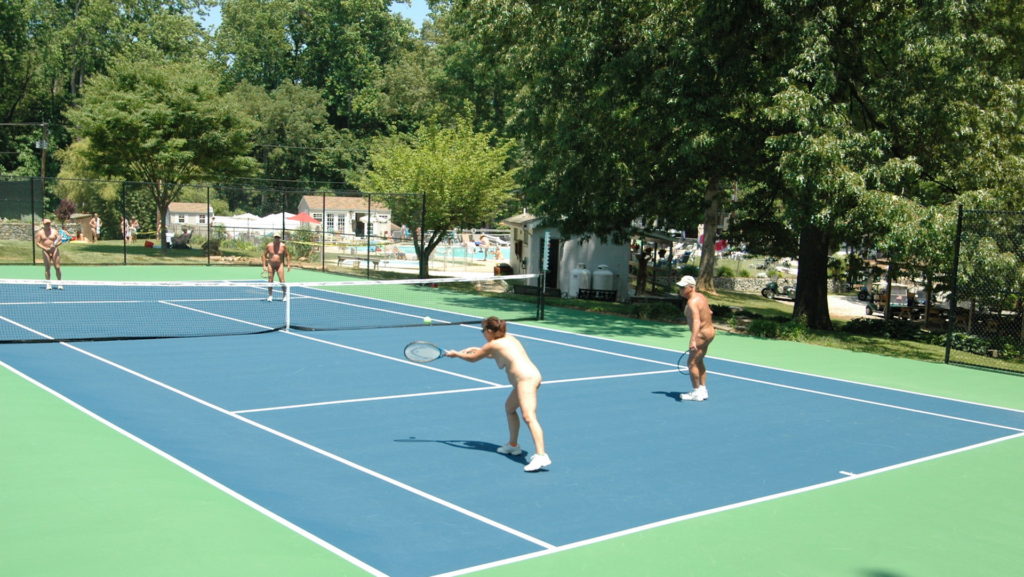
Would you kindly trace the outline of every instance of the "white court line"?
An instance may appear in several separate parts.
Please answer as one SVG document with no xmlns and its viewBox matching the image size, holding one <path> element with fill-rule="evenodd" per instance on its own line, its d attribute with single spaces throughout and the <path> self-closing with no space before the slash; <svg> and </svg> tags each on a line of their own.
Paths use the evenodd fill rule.
<svg viewBox="0 0 1024 577">
<path fill-rule="evenodd" d="M 1019 409 L 960 399 L 927 393 L 902 389 L 890 386 L 869 383 L 799 371 L 743 361 L 719 357 L 707 356 L 706 360 L 713 360 L 725 363 L 732 363 L 766 370 L 811 377 L 823 380 L 860 386 L 896 392 L 910 395 L 956 402 L 966 404 L 1018 413 L 1024 413 L 1024 409 Z M 546 327 L 538 327 L 521 323 L 510 323 L 521 326 L 574 336 L 574 337 L 585 336 L 586 338 L 619 344 L 624 343 L 637 347 L 669 352 L 680 354 L 679 350 L 652 345 L 614 339 L 608 337 L 589 335 L 582 335 L 561 329 Z M 713 374 L 733 376 L 729 373 L 717 372 Z M 658 361 L 650 361 L 662 364 L 672 364 Z"/>
<path fill-rule="evenodd" d="M 917 409 L 905 406 L 868 400 L 855 397 L 789 385 L 747 377 L 722 373 L 712 373 L 735 379 L 748 381 L 776 387 L 845 400 L 925 415 L 997 428 L 1018 432 L 1024 432 L 1024 429 L 960 417 L 943 413 L 939 413 Z"/>
<path fill-rule="evenodd" d="M 228 495 L 303 537 L 378 577 L 387 577 L 387 575 L 341 549 L 264 507 L 161 449 L 140 438 L 81 405 L 4 362 L 0 360 L 0 365 L 47 392 L 100 423 L 140 445 Z M 60 343 L 73 349 L 76 347 L 64 343 Z"/>
<path fill-rule="evenodd" d="M 915 413 L 1015 431 L 1024 431 L 1024 429 L 964 418 L 942 413 L 921 410 L 905 406 L 868 400 L 855 397 L 784 384 L 776 382 L 709 370 L 711 374 L 824 396 Z M 802 373 L 725 359 L 721 360 L 728 362 L 735 362 L 746 365 L 835 381 L 867 386 L 927 397 L 999 409 L 1003 407 L 994 407 L 931 395 L 915 393 L 891 388 Z M 551 344 L 606 354 L 658 364 L 675 366 L 675 363 L 655 360 L 607 351 L 586 346 L 569 344 L 553 340 L 516 334 L 517 338 L 530 339 Z M 545 383 L 566 382 L 607 378 L 614 378 L 620 375 L 612 375 L 607 377 L 589 377 L 551 381 L 544 381 Z M 676 352 L 669 349 L 644 345 L 636 345 L 653 349 Z M 649 373 L 637 373 L 637 375 L 649 374 L 670 373 L 675 371 L 653 371 Z M 599 337 L 592 337 L 611 342 L 621 342 Z M 543 329 L 563 332 L 555 329 Z"/>
<path fill-rule="evenodd" d="M 29 332 L 50 340 L 55 340 L 54 338 L 22 324 L 0 315 L 0 320 L 1 320 Z"/>
<path fill-rule="evenodd" d="M 422 498 L 543 548 L 547 549 L 555 547 L 542 540 L 426 492 L 369 468 L 248 418 L 234 413 L 224 408 L 101 356 L 85 350 L 69 343 L 62 342 L 58 344 L 162 388 L 189 400 L 287 441 Z"/>
<path fill-rule="evenodd" d="M 323 406 L 375 401 L 400 399 L 474 392 L 504 388 L 510 389 L 511 385 L 495 383 L 491 386 L 465 389 L 455 389 L 439 391 L 403 394 L 319 402 L 239 410 L 232 411 L 237 414 L 242 414 Z M 631 377 L 676 372 L 663 370 L 634 373 L 563 379 L 544 381 L 546 385 L 572 382 Z"/>
<path fill-rule="evenodd" d="M 529 559 L 546 556 L 617 538 L 692 519 L 728 511 L 820 489 L 898 469 L 1018 438 L 1024 437 L 1024 433 L 1019 433 L 931 455 L 857 474 L 850 473 L 834 480 L 705 510 L 666 519 L 580 541 L 559 546 L 551 549 L 505 559 L 432 576 L 433 577 L 455 577 L 497 567 L 513 564 Z"/>
<path fill-rule="evenodd" d="M 852 480 L 911 465 L 917 463 L 934 459 L 1010 439 L 1019 438 L 1023 433 L 1018 434 L 942 453 L 882 468 L 872 471 L 857 474 L 846 472 L 842 472 L 843 478 L 811 486 L 754 499 L 721 507 L 664 520 L 641 526 L 573 543 L 560 546 L 555 546 L 542 542 L 536 543 L 544 548 L 544 551 L 508 559 L 475 567 L 462 569 L 454 572 L 443 574 L 446 575 L 460 575 L 480 570 L 484 568 L 500 566 L 526 559 L 545 555 L 579 547 L 598 542 L 613 539 L 621 536 L 644 531 L 653 528 L 678 522 L 689 519 L 725 511 L 779 498 L 813 490 Z M 185 393 L 136 373 L 126 368 L 121 367 L 105 359 L 103 359 L 66 343 L 60 343 L 66 346 L 102 361 L 122 369 L 139 377 L 165 387 L 172 391 L 211 407 L 223 412 L 228 415 L 241 420 L 268 432 L 289 440 L 293 440 L 286 435 L 237 415 L 223 409 L 210 404 L 200 399 L 196 399 Z M 726 376 L 733 376 L 736 378 L 807 392 L 861 402 L 867 402 L 878 405 L 907 410 L 913 410 L 902 407 L 880 403 L 876 403 L 850 397 L 817 391 L 775 383 L 731 375 L 724 373 L 714 373 Z M 358 465 L 326 452 L 316 447 L 295 439 L 293 442 L 345 464 L 351 466 L 368 474 L 380 478 L 387 479 L 387 478 L 368 469 L 365 470 Z M 299 334 L 286 332 L 285 334 L 289 334 L 310 340 L 355 351 L 362 352 L 383 358 L 401 361 L 401 359 L 397 359 L 369 351 L 364 351 L 360 349 L 356 348 L 329 342 Z M 606 353 L 628 358 L 639 358 L 628 355 L 624 355 L 587 347 L 572 345 L 568 345 L 576 348 Z M 564 344 L 551 341 L 546 339 L 534 338 L 534 340 L 556 344 Z M 673 363 L 654 361 L 647 359 L 642 359 L 654 363 L 666 365 L 672 365 Z M 940 415 L 923 411 L 914 411 L 926 414 L 948 417 L 947 415 Z M 655 371 L 648 374 L 656 374 L 660 372 L 668 373 L 673 371 Z M 792 373 L 795 371 L 787 371 L 783 369 L 770 368 L 776 370 Z M 584 380 L 582 379 L 567 379 L 560 382 L 567 382 L 573 380 Z M 417 494 L 418 490 L 410 487 L 409 490 Z M 1008 427 L 1000 427 L 1016 431 L 1021 430 Z M 977 421 L 972 421 L 965 419 L 960 419 L 968 422 L 977 423 Z M 896 389 L 891 389 L 901 392 L 909 392 Z M 433 368 L 421 365 L 417 365 L 426 368 Z M 832 380 L 843 381 L 840 379 L 829 379 Z M 211 481 L 212 484 L 217 485 L 215 481 Z M 741 364 L 752 365 L 749 363 L 743 363 Z M 880 388 L 887 389 L 887 387 L 877 387 Z M 930 397 L 933 395 L 921 395 Z M 187 469 L 187 465 L 181 465 Z M 229 489 L 224 490 L 230 493 Z M 125 433 L 130 438 L 132 436 Z M 196 474 L 202 476 L 200 472 Z M 327 548 L 332 548 L 328 544 Z M 1000 425 L 991 425 L 998 427 Z M 159 453 L 159 450 L 153 449 Z M 430 498 L 429 494 L 426 498 Z"/>
<path fill-rule="evenodd" d="M 383 396 L 352 399 L 339 400 L 280 406 L 261 408 L 238 410 L 232 411 L 236 414 L 242 414 L 313 407 L 386 400 L 391 400 L 409 398 L 470 392 L 476 392 L 498 388 L 511 388 L 511 385 L 500 385 L 496 386 L 480 387 L 469 389 L 461 389 Z"/>
<path fill-rule="evenodd" d="M 252 326 L 270 331 L 275 331 L 277 328 L 256 323 L 203 310 L 179 304 L 171 301 L 159 300 L 159 303 L 180 308 L 191 311 L 235 322 Z"/>
<path fill-rule="evenodd" d="M 438 497 L 323 449 L 224 408 L 101 356 L 66 342 L 59 342 L 60 345 L 101 362 L 206 407 L 306 449 L 420 497 L 545 549 L 553 549 L 554 545 Z M 389 356 L 358 349 L 298 334 L 285 332 L 291 335 L 322 343 L 367 353 L 376 356 L 398 361 Z M 27 329 L 51 341 L 55 339 L 38 331 Z M 378 576 L 383 574 L 371 568 Z M 195 471 L 187 466 L 186 470 Z M 218 482 L 213 485 L 222 487 Z M 130 439 L 136 437 L 128 435 Z"/>
<path fill-rule="evenodd" d="M 551 380 L 545 380 L 542 384 L 554 384 L 574 382 L 623 378 L 645 376 L 672 373 L 678 372 L 674 369 L 672 370 L 663 370 L 639 372 L 621 374 L 617 374 L 594 376 L 571 378 Z"/>
</svg>

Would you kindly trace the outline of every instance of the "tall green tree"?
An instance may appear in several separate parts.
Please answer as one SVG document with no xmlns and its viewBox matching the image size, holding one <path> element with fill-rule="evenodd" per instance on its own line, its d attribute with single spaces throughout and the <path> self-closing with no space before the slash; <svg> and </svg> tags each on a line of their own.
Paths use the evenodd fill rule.
<svg viewBox="0 0 1024 577">
<path fill-rule="evenodd" d="M 214 52 L 225 68 L 227 78 L 232 82 L 246 82 L 271 90 L 300 79 L 296 69 L 298 51 L 289 32 L 292 14 L 296 7 L 294 0 L 225 0 L 222 4 L 222 21 L 214 36 Z"/>
<path fill-rule="evenodd" d="M 939 2 L 926 9 L 907 4 L 821 3 L 815 11 L 801 11 L 802 1 L 775 4 L 766 21 L 788 40 L 778 59 L 787 65 L 764 116 L 772 133 L 765 143 L 768 163 L 778 170 L 783 220 L 800 234 L 800 270 L 794 315 L 806 315 L 810 327 L 830 327 L 825 294 L 827 255 L 839 242 L 866 241 L 885 245 L 905 263 L 925 259 L 910 253 L 911 244 L 893 242 L 907 237 L 905 204 L 884 201 L 893 194 L 924 207 L 945 204 L 964 197 L 1010 200 L 1020 197 L 1007 183 L 1019 183 L 1021 172 L 1021 70 L 1012 67 L 1020 58 L 1008 45 L 1020 37 L 1020 23 L 1009 24 L 1021 9 L 1001 0 L 975 3 Z M 886 224 L 864 237 L 864 217 Z M 889 207 L 885 212 L 861 211 L 861 207 Z"/>
<path fill-rule="evenodd" d="M 390 11 L 388 3 L 377 0 L 306 0 L 296 3 L 289 28 L 297 53 L 297 74 L 303 85 L 321 88 L 333 123 L 338 128 L 347 128 L 371 135 L 380 128 L 373 119 L 361 115 L 353 104 L 358 93 L 381 77 L 383 67 L 395 59 L 402 44 L 410 41 L 414 32 L 411 23 Z"/>
<path fill-rule="evenodd" d="M 80 106 L 67 112 L 74 136 L 89 142 L 81 151 L 88 168 L 99 173 L 127 180 L 145 182 L 157 208 L 156 222 L 161 232 L 168 205 L 180 195 L 183 185 L 203 179 L 219 178 L 252 174 L 257 168 L 256 160 L 249 155 L 255 123 L 244 111 L 234 94 L 223 90 L 217 74 L 204 62 L 180 63 L 154 59 L 119 59 L 106 75 L 94 77 L 84 87 Z"/>
<path fill-rule="evenodd" d="M 68 137 L 61 122 L 63 111 L 72 105 L 85 81 L 93 75 L 104 73 L 112 60 L 144 44 L 172 59 L 189 59 L 204 56 L 208 50 L 203 32 L 192 16 L 195 11 L 213 4 L 212 0 L 95 0 L 72 2 L 57 0 L 5 0 L 0 7 L 0 118 L 5 122 L 48 122 L 51 145 L 67 145 Z M 9 169 L 18 164 L 11 158 L 0 159 Z M 59 169 L 59 163 L 55 162 L 46 167 L 51 175 Z M 9 135 L 10 131 L 0 131 L 0 140 Z"/>
<path fill-rule="evenodd" d="M 429 257 L 453 229 L 479 226 L 495 220 L 516 187 L 515 172 L 506 167 L 513 142 L 496 138 L 493 132 L 476 132 L 466 118 L 458 118 L 452 126 L 430 126 L 421 128 L 409 138 L 399 136 L 383 139 L 371 155 L 371 167 L 359 183 L 364 191 L 389 195 L 396 200 L 390 201 L 393 221 L 408 224 L 412 230 L 414 246 L 419 262 L 419 273 L 422 279 L 429 276 Z"/>
<path fill-rule="evenodd" d="M 532 210 L 555 219 L 564 233 L 622 237 L 641 228 L 673 228 L 693 231 L 704 222 L 706 249 L 702 258 L 702 287 L 708 289 L 714 269 L 714 244 L 724 192 L 759 162 L 757 125 L 750 121 L 759 101 L 755 91 L 765 84 L 764 65 L 755 56 L 747 31 L 736 32 L 741 18 L 697 1 L 608 3 L 596 11 L 592 5 L 494 0 L 454 4 L 438 17 L 451 83 L 462 82 L 480 95 L 472 99 L 478 110 L 524 144 L 522 183 Z"/>
</svg>

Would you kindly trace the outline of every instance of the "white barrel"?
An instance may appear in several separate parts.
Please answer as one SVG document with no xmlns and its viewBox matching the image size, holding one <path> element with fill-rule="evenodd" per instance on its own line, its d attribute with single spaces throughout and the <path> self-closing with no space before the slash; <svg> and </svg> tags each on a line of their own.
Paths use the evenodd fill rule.
<svg viewBox="0 0 1024 577">
<path fill-rule="evenodd" d="M 614 274 L 607 265 L 599 265 L 592 276 L 592 287 L 595 291 L 599 290 L 610 291 L 615 290 L 614 285 Z"/>
<path fill-rule="evenodd" d="M 576 268 L 571 271 L 568 290 L 568 298 L 577 298 L 581 289 L 588 290 L 591 288 L 591 278 L 590 273 L 585 264 L 579 263 Z"/>
</svg>

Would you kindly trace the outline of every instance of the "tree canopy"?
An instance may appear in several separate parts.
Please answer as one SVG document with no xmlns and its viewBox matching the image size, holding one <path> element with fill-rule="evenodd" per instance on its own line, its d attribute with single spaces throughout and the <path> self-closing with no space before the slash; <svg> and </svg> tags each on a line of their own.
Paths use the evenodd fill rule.
<svg viewBox="0 0 1024 577">
<path fill-rule="evenodd" d="M 202 175 L 251 174 L 312 189 L 326 182 L 411 191 L 396 171 L 429 168 L 398 159 L 422 149 L 428 135 L 444 135 L 450 119 L 469 109 L 473 133 L 501 143 L 511 186 L 531 212 L 559 224 L 563 233 L 622 238 L 651 228 L 693 231 L 703 223 L 706 243 L 721 234 L 758 252 L 801 259 L 795 313 L 819 329 L 829 327 L 826 292 L 830 254 L 840 246 L 880 248 L 907 270 L 949 266 L 948 230 L 956 205 L 992 210 L 1024 209 L 1024 6 L 1011 0 L 935 1 L 925 4 L 791 0 L 719 2 L 699 0 L 631 0 L 593 4 L 515 0 L 432 0 L 430 20 L 419 32 L 379 0 L 224 0 L 222 25 L 210 38 L 192 17 L 213 4 L 207 0 L 98 0 L 70 3 L 53 0 L 11 0 L 0 5 L 0 111 L 5 122 L 48 126 L 55 155 L 49 175 L 81 155 L 73 170 L 96 170 L 99 177 L 188 181 Z M 0 129 L 3 173 L 38 174 L 37 129 Z M 715 267 L 713 250 L 704 250 L 699 281 L 709 284 Z M 260 207 L 259 200 L 239 193 L 232 206 Z M 369 171 L 386 171 L 391 182 L 360 180 Z M 212 124 L 206 132 L 196 129 L 197 118 Z"/>
<path fill-rule="evenodd" d="M 459 118 L 450 126 L 420 128 L 410 139 L 394 137 L 384 139 L 370 155 L 371 167 L 361 181 L 363 190 L 374 193 L 382 193 L 391 206 L 393 219 L 399 222 L 418 223 L 418 229 L 412 231 L 415 249 L 420 263 L 420 275 L 426 277 L 429 256 L 453 229 L 475 227 L 490 224 L 501 209 L 505 208 L 516 185 L 514 178 L 515 171 L 506 168 L 512 143 L 495 138 L 494 133 L 476 132 L 465 118 Z"/>
<path fill-rule="evenodd" d="M 147 183 L 158 211 L 157 222 L 159 226 L 170 202 L 175 200 L 183 185 L 214 175 L 247 175 L 256 169 L 256 161 L 248 155 L 255 123 L 243 110 L 234 94 L 222 90 L 217 77 L 204 63 L 165 62 L 159 59 L 121 59 L 113 65 L 108 75 L 96 76 L 86 83 L 79 107 L 66 111 L 73 128 L 73 135 L 86 143 L 79 151 L 87 166 L 96 172 L 127 180 Z"/>
</svg>

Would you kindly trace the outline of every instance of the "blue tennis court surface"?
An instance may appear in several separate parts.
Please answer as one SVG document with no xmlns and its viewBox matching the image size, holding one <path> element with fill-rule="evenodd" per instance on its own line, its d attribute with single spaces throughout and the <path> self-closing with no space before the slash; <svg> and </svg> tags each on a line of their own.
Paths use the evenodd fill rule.
<svg viewBox="0 0 1024 577">
<path fill-rule="evenodd" d="M 464 572 L 756 501 L 815 488 L 1024 433 L 1024 413 L 716 359 L 709 360 L 709 402 L 681 403 L 675 397 L 689 388 L 688 379 L 675 370 L 678 352 L 518 325 L 510 328 L 523 342 L 546 379 L 540 391 L 540 414 L 553 464 L 546 472 L 523 473 L 523 457 L 511 458 L 493 452 L 507 437 L 502 403 L 509 392 L 503 373 L 488 360 L 473 364 L 448 358 L 421 366 L 403 360 L 403 344 L 421 338 L 451 349 L 481 344 L 478 326 L 434 326 L 393 329 L 260 334 L 210 338 L 0 345 L 0 361 L 172 459 L 189 470 L 373 574 L 412 577 Z M 527 450 L 532 448 L 525 426 L 521 440 Z"/>
</svg>

